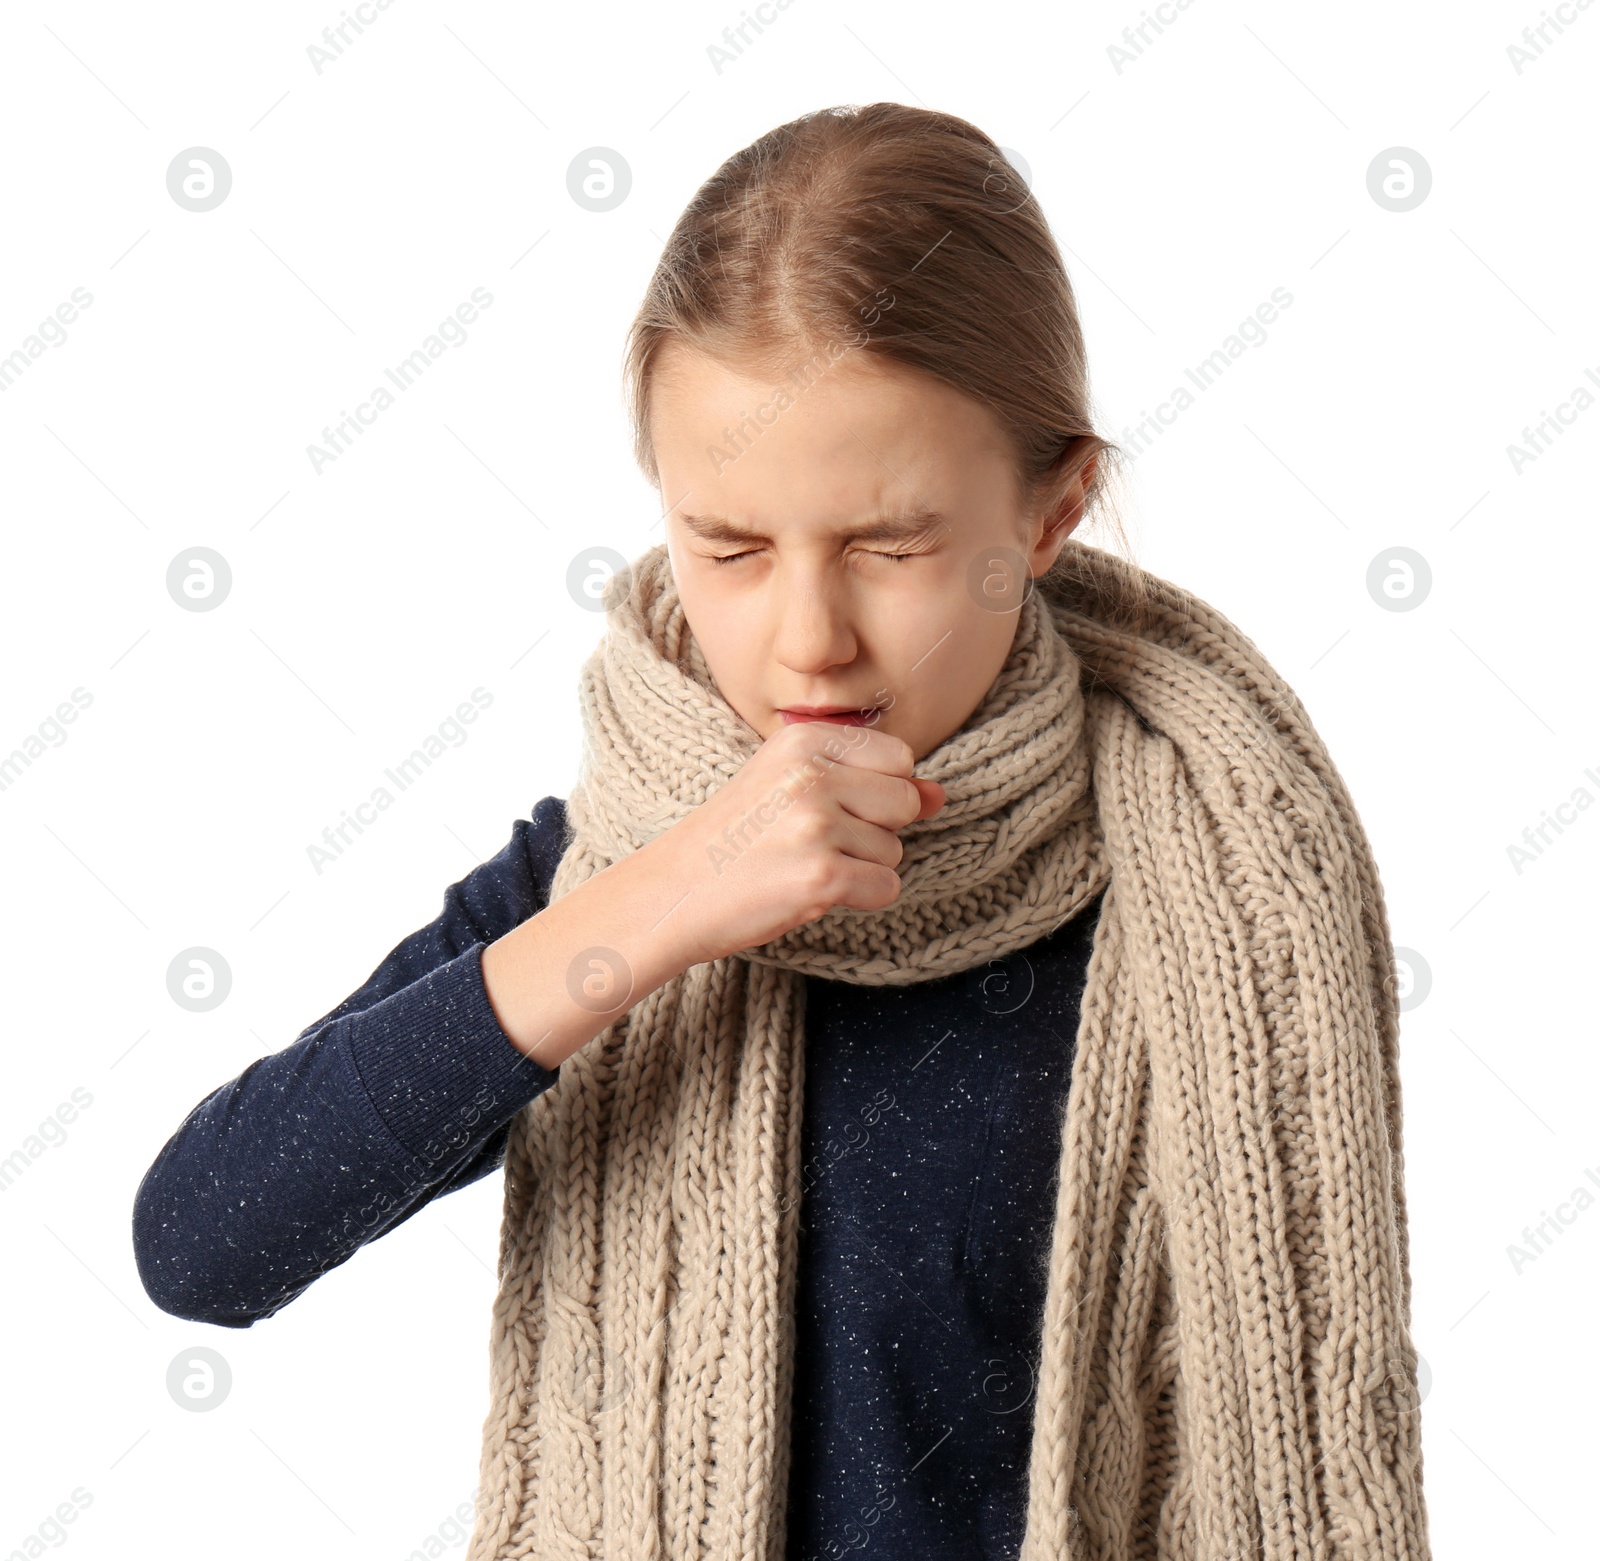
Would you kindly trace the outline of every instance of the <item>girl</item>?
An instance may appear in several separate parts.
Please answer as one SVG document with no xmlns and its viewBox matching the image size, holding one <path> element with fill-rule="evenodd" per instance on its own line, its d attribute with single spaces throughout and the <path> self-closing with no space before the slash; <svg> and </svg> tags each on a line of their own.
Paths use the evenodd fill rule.
<svg viewBox="0 0 1600 1561">
<path fill-rule="evenodd" d="M 1101 499 L 1115 448 L 1094 432 L 1074 297 L 1043 215 L 990 138 L 955 117 L 884 103 L 803 116 L 732 157 L 695 196 L 668 243 L 629 341 L 637 458 L 662 495 L 666 536 L 609 584 L 607 633 L 582 672 L 585 767 L 568 799 L 547 798 L 342 1005 L 199 1105 L 150 1168 L 134 1211 L 141 1275 L 155 1301 L 177 1315 L 245 1328 L 427 1203 L 504 1165 L 505 1206 L 477 1522 L 467 1557 L 930 1558 L 1427 1558 L 1400 1150 L 1394 965 L 1377 869 L 1344 785 L 1297 698 L 1234 625 L 1181 589 L 1069 536 Z"/>
</svg>

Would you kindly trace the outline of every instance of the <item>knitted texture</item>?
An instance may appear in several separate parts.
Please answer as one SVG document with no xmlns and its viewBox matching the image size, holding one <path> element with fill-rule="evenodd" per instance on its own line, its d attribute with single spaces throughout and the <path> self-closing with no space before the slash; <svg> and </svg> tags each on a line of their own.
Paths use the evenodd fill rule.
<svg viewBox="0 0 1600 1561">
<path fill-rule="evenodd" d="M 767 944 L 690 968 L 651 993 L 562 1064 L 559 1079 L 511 1123 L 478 1516 L 466 1560 L 783 1561 L 800 1195 L 805 975 L 892 986 L 965 971 L 1034 943 L 1103 890 L 1062 1134 L 1021 1560 L 1428 1561 L 1401 1161 L 1395 968 L 1377 870 L 1349 794 L 1298 700 L 1235 626 L 1187 592 L 1107 553 L 1069 541 L 1066 578 L 1048 577 L 1023 603 L 1006 665 L 965 725 L 915 768 L 947 789 L 943 810 L 902 830 L 901 897 L 879 912 L 840 908 Z M 554 899 L 669 828 L 733 777 L 761 743 L 715 688 L 658 545 L 615 581 L 606 634 L 582 671 L 585 761 L 567 806 L 574 834 L 550 888 Z M 1145 616 L 1132 628 L 1132 587 L 1143 587 Z"/>
</svg>

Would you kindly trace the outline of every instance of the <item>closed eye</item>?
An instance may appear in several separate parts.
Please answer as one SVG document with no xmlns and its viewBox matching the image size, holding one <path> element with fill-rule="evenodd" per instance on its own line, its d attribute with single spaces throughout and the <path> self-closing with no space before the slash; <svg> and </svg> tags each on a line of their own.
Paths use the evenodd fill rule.
<svg viewBox="0 0 1600 1561">
<path fill-rule="evenodd" d="M 716 565 L 727 565 L 747 557 L 753 556 L 761 550 L 748 550 L 748 551 L 725 555 L 708 555 Z M 921 555 L 915 552 L 896 553 L 873 550 L 861 550 L 871 556 L 898 561 L 904 561 Z"/>
</svg>

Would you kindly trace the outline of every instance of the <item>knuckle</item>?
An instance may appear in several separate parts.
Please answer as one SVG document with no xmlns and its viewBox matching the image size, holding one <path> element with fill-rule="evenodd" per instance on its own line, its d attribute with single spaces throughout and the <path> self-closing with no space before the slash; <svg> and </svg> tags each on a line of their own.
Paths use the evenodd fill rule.
<svg viewBox="0 0 1600 1561">
<path fill-rule="evenodd" d="M 795 723 L 784 731 L 789 747 L 803 754 L 820 753 L 836 729 L 828 723 L 807 721 Z"/>
<path fill-rule="evenodd" d="M 825 909 L 835 903 L 840 889 L 838 870 L 830 860 L 815 860 L 808 864 L 802 876 L 801 892 L 808 901 L 821 901 Z"/>
<path fill-rule="evenodd" d="M 807 862 L 803 875 L 803 881 L 806 892 L 814 894 L 826 893 L 836 885 L 837 870 L 833 861 L 829 858 L 818 856 L 811 859 Z"/>
<path fill-rule="evenodd" d="M 822 845 L 828 835 L 830 827 L 829 821 L 823 810 L 809 798 L 796 805 L 793 811 L 792 827 L 799 842 L 804 847 L 813 849 Z"/>
</svg>

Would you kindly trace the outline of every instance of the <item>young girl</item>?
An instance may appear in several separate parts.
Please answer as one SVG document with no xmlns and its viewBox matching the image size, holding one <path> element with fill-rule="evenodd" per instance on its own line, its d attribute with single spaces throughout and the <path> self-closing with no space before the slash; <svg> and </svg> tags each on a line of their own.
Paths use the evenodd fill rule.
<svg viewBox="0 0 1600 1561">
<path fill-rule="evenodd" d="M 144 1178 L 133 1219 L 142 1277 L 156 1303 L 182 1317 L 247 1328 L 433 1199 L 504 1166 L 505 1206 L 473 1561 L 516 1556 L 817 1561 L 858 1549 L 886 1558 L 1428 1558 L 1400 1151 L 1394 966 L 1377 869 L 1346 789 L 1297 698 L 1234 625 L 1180 588 L 1069 536 L 1102 494 L 1114 448 L 1094 432 L 1074 296 L 1039 207 L 986 135 L 955 117 L 886 103 L 803 116 L 735 155 L 700 190 L 672 233 L 629 342 L 638 459 L 661 492 L 666 536 L 611 583 L 606 635 L 582 671 L 585 766 L 568 799 L 547 798 L 343 1004 L 197 1106 Z"/>
</svg>

